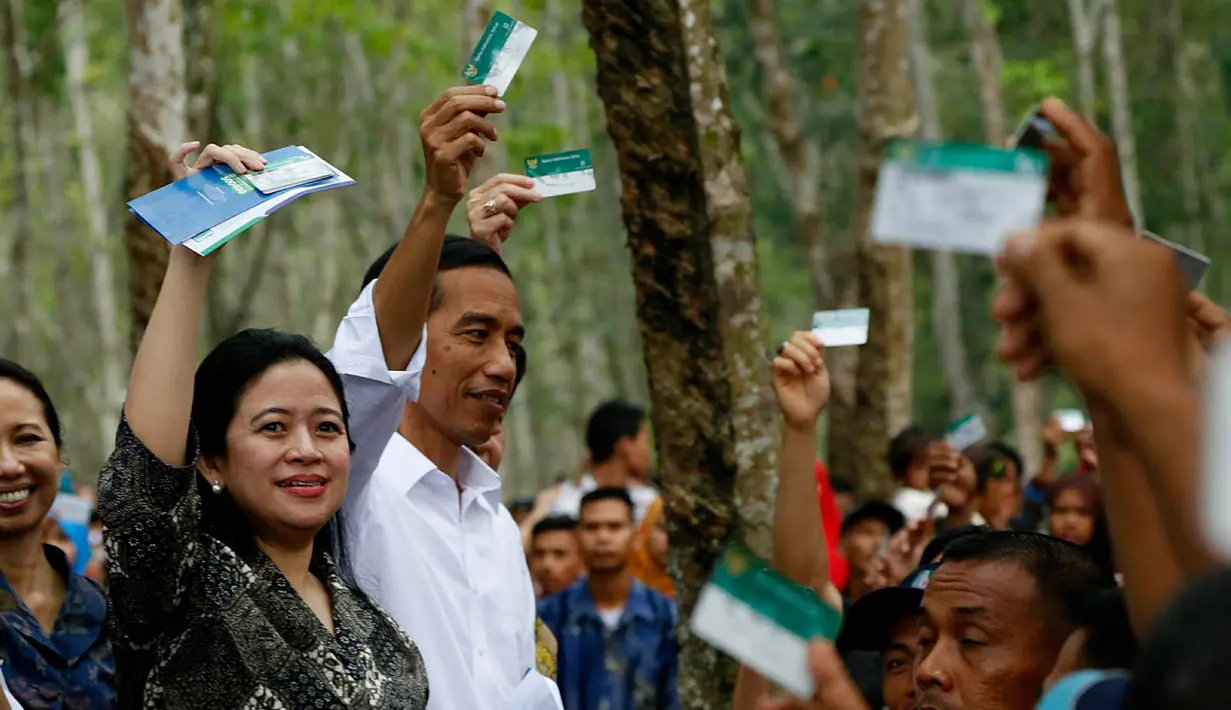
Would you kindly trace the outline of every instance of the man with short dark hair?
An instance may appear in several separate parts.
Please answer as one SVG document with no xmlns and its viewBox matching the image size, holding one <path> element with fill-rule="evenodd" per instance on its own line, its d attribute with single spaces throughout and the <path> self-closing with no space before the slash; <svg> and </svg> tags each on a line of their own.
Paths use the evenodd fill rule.
<svg viewBox="0 0 1231 710">
<path fill-rule="evenodd" d="M 468 206 L 472 234 L 492 237 L 488 242 L 445 235 L 449 219 L 466 196 L 468 173 L 496 133 L 487 116 L 505 110 L 491 86 L 452 88 L 422 113 L 420 129 L 427 171 L 423 194 L 400 243 L 372 266 L 359 297 L 339 327 L 330 356 L 345 379 L 352 431 L 364 433 L 364 444 L 352 456 L 345 510 L 345 554 L 358 585 L 414 638 L 424 658 L 431 690 L 428 710 L 503 710 L 513 693 L 553 703 L 554 684 L 531 670 L 536 667 L 535 599 L 518 528 L 502 504 L 500 476 L 469 447 L 482 446 L 499 428 L 519 373 L 516 362 L 524 332 L 517 290 L 498 249 L 519 209 L 542 198 L 524 176 L 498 175 L 474 192 Z M 397 428 L 377 431 L 386 419 Z"/>
<path fill-rule="evenodd" d="M 557 516 L 543 519 L 533 527 L 529 565 L 531 575 L 541 599 L 561 591 L 573 584 L 585 571 L 577 534 L 577 522 L 572 518 Z"/>
<path fill-rule="evenodd" d="M 945 551 L 943 561 L 932 575 L 922 598 L 919 642 L 922 656 L 915 670 L 920 707 L 948 710 L 1032 710 L 1042 694 L 1043 687 L 1069 635 L 1083 624 L 1083 607 L 1090 594 L 1115 583 L 1076 545 L 1043 535 L 997 531 L 968 535 L 957 540 Z"/>
<path fill-rule="evenodd" d="M 585 495 L 581 501 L 578 534 L 589 575 L 563 591 L 539 602 L 539 615 L 559 640 L 558 681 L 566 710 L 641 710 L 645 708 L 669 710 L 679 707 L 676 683 L 677 642 L 675 637 L 676 603 L 636 580 L 627 566 L 634 538 L 631 497 L 623 488 L 599 488 Z"/>
<path fill-rule="evenodd" d="M 559 492 L 549 511 L 550 515 L 577 517 L 582 496 L 598 488 L 625 488 L 633 501 L 635 522 L 641 521 L 658 494 L 654 488 L 644 483 L 650 467 L 652 456 L 649 440 L 649 430 L 643 408 L 620 400 L 611 400 L 600 405 L 592 414 L 587 425 L 586 442 L 591 457 L 591 468 L 576 483 L 566 482 L 559 487 Z"/>
</svg>

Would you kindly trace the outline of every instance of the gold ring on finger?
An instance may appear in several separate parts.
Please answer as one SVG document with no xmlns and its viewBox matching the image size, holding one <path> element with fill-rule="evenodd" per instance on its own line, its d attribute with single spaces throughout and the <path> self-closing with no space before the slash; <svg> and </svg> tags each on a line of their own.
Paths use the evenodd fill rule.
<svg viewBox="0 0 1231 710">
<path fill-rule="evenodd" d="M 496 204 L 496 199 L 492 198 L 483 204 L 483 211 L 486 216 L 490 216 L 494 215 L 499 211 Z"/>
</svg>

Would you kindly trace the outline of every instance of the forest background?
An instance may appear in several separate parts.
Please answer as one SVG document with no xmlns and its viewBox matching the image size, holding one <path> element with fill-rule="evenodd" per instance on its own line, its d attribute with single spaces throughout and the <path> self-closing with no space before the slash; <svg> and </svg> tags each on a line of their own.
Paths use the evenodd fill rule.
<svg viewBox="0 0 1231 710">
<path fill-rule="evenodd" d="M 621 204 L 618 160 L 596 86 L 596 63 L 580 0 L 509 0 L 505 3 L 305 0 L 0 0 L 5 95 L 0 112 L 0 351 L 42 375 L 62 411 L 73 475 L 90 481 L 110 449 L 135 335 L 147 314 L 161 274 L 161 246 L 128 219 L 124 201 L 165 181 L 162 146 L 190 139 L 271 149 L 294 143 L 310 147 L 356 178 L 360 185 L 298 202 L 224 249 L 210 295 L 206 338 L 211 344 L 245 326 L 267 326 L 306 332 L 327 348 L 369 262 L 400 235 L 423 183 L 417 114 L 445 88 L 461 82 L 459 69 L 493 10 L 506 11 L 541 31 L 506 98 L 511 109 L 498 122 L 501 138 L 480 171 L 517 170 L 525 156 L 588 146 L 595 155 L 598 191 L 548 201 L 523 213 L 506 253 L 521 292 L 531 370 L 510 411 L 504 476 L 509 494 L 528 494 L 580 469 L 585 419 L 593 405 L 610 396 L 651 403 Z M 854 473 L 857 453 L 883 449 L 881 433 L 915 420 L 934 431 L 975 409 L 1036 460 L 1039 424 L 1051 409 L 1077 404 L 1065 383 L 1049 378 L 1039 387 L 1017 387 L 991 355 L 995 331 L 985 311 L 996 277 L 988 259 L 922 251 L 874 269 L 856 258 L 855 199 L 859 161 L 859 4 L 851 0 L 715 0 L 708 6 L 725 65 L 730 110 L 742 132 L 740 149 L 747 174 L 759 265 L 766 354 L 793 330 L 807 328 L 815 309 L 855 303 L 861 282 L 876 281 L 892 295 L 894 356 L 867 375 L 887 394 L 884 427 L 852 428 L 856 366 L 835 353 L 835 425 L 817 434 L 832 469 Z M 1208 254 L 1215 262 L 1204 288 L 1222 304 L 1231 299 L 1231 242 L 1226 238 L 1231 159 L 1231 4 L 1211 0 L 909 1 L 910 31 L 900 37 L 911 63 L 916 136 L 998 144 L 1042 95 L 1058 95 L 1096 120 L 1118 145 L 1130 197 L 1149 230 Z M 883 466 L 859 474 L 866 490 L 884 489 Z M 466 229 L 460 209 L 454 231 Z"/>
</svg>

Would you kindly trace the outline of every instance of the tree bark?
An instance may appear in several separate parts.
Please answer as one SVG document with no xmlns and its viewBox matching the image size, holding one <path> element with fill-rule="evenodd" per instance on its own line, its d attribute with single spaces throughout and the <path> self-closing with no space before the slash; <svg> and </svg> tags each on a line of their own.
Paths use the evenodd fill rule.
<svg viewBox="0 0 1231 710">
<path fill-rule="evenodd" d="M 1124 190 L 1139 229 L 1144 222 L 1137 166 L 1135 143 L 1130 100 L 1123 54 L 1120 22 L 1117 0 L 1102 0 L 1105 4 L 1103 15 L 1103 48 L 1112 117 L 1112 133 L 1119 156 Z"/>
<path fill-rule="evenodd" d="M 128 129 L 129 136 L 126 190 L 129 199 L 133 199 L 173 181 L 167 156 L 186 139 L 184 63 L 182 40 L 182 13 L 178 0 L 128 0 L 129 88 Z M 125 218 L 125 243 L 129 264 L 128 293 L 131 316 L 130 344 L 135 352 L 150 317 L 167 265 L 169 250 L 165 240 L 129 212 Z"/>
<path fill-rule="evenodd" d="M 12 239 L 8 255 L 6 279 L 12 297 L 8 319 L 10 324 L 5 345 L 7 356 L 22 361 L 27 354 L 31 329 L 31 309 L 34 302 L 33 285 L 28 266 L 29 245 L 32 238 L 30 207 L 30 177 L 25 146 L 32 145 L 32 111 L 27 83 L 30 72 L 29 60 L 25 48 L 25 37 L 21 0 L 4 0 L 0 20 L 3 24 L 3 37 L 8 75 L 9 133 L 14 159 L 12 193 L 8 219 L 12 230 Z"/>
<path fill-rule="evenodd" d="M 951 251 L 935 250 L 930 253 L 932 272 L 932 292 L 931 315 L 938 347 L 940 364 L 948 395 L 951 421 L 977 410 L 979 401 L 969 367 L 963 332 L 960 303 L 960 269 L 955 255 Z M 912 73 L 923 138 L 932 141 L 942 141 L 942 130 L 932 73 L 926 19 L 926 9 L 922 0 L 910 0 L 910 42 L 912 62 Z"/>
<path fill-rule="evenodd" d="M 859 0 L 859 165 L 855 189 L 852 231 L 855 237 L 860 304 L 870 310 L 869 340 L 860 353 L 856 388 L 857 454 L 857 483 L 865 494 L 887 497 L 892 487 L 885 455 L 891 434 L 909 421 L 910 368 L 913 333 L 912 255 L 911 249 L 873 245 L 869 231 L 870 215 L 887 141 L 915 134 L 919 123 L 911 84 L 907 0 Z M 904 389 L 906 409 L 901 412 Z"/>
<path fill-rule="evenodd" d="M 632 255 L 638 314 L 649 375 L 653 421 L 672 545 L 673 567 L 682 571 L 677 590 L 681 620 L 687 620 L 717 554 L 731 538 L 741 538 L 759 554 L 768 554 L 777 453 L 775 409 L 769 383 L 768 356 L 747 182 L 740 155 L 738 129 L 730 113 L 724 71 L 707 0 L 584 0 L 582 16 L 598 61 L 597 83 L 621 170 L 622 206 Z M 682 622 L 679 681 L 681 706 L 690 710 L 717 708 L 730 704 L 734 663 L 699 639 Z"/>
<path fill-rule="evenodd" d="M 61 43 L 66 56 L 66 91 L 70 101 L 79 147 L 80 173 L 84 192 L 87 221 L 87 241 L 90 254 L 93 299 L 101 349 L 99 353 L 101 393 L 98 410 L 101 442 L 113 439 L 124 394 L 125 353 L 121 336 L 111 246 L 107 238 L 106 209 L 100 165 L 96 149 L 90 105 L 84 78 L 89 55 L 81 0 L 59 0 L 58 9 L 61 33 Z"/>
<path fill-rule="evenodd" d="M 1095 122 L 1096 83 L 1094 57 L 1098 26 L 1097 18 L 1104 0 L 1067 0 L 1072 28 L 1074 49 L 1077 60 L 1077 88 L 1080 111 L 1089 122 Z"/>
<path fill-rule="evenodd" d="M 1176 136 L 1179 146 L 1179 173 L 1185 217 L 1181 241 L 1199 252 L 1205 251 L 1201 218 L 1201 187 L 1196 155 L 1197 113 L 1198 109 L 1196 89 L 1184 34 L 1183 6 L 1181 0 L 1171 0 L 1167 15 L 1166 29 L 1171 44 L 1175 85 L 1175 100 Z"/>
<path fill-rule="evenodd" d="M 800 90 L 791 74 L 787 60 L 783 53 L 774 0 L 749 0 L 752 33 L 756 48 L 755 55 L 761 70 L 770 127 L 779 153 L 785 166 L 785 180 L 796 233 L 796 241 L 804 257 L 812 288 L 815 310 L 823 310 L 833 306 L 834 289 L 826 259 L 823 206 L 820 193 L 822 156 L 820 143 L 815 139 L 805 136 L 796 103 L 797 97 L 809 95 Z"/>
<path fill-rule="evenodd" d="M 985 142 L 990 146 L 1003 147 L 1008 136 L 1001 85 L 1001 53 L 996 31 L 982 11 L 982 4 L 977 0 L 965 0 L 964 19 L 971 40 L 972 56 L 980 85 L 979 91 Z M 1042 419 L 1040 413 L 1041 385 L 1036 382 L 1025 383 L 1014 381 L 1011 386 L 1014 434 L 1028 471 L 1035 472 L 1042 461 Z"/>
<path fill-rule="evenodd" d="M 190 59 L 186 63 L 187 114 L 188 134 L 186 139 L 198 140 L 205 144 L 218 141 L 216 112 L 217 106 L 217 67 L 220 44 L 219 20 L 216 0 L 183 0 L 184 30 L 184 56 Z"/>
</svg>

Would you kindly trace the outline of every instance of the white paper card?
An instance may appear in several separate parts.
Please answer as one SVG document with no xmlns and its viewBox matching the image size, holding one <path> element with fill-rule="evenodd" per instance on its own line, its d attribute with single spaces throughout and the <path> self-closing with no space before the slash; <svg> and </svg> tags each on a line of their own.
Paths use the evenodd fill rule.
<svg viewBox="0 0 1231 710">
<path fill-rule="evenodd" d="M 1084 429 L 1086 425 L 1086 421 L 1084 413 L 1080 410 L 1074 409 L 1057 411 L 1056 416 L 1062 430 L 1068 433 L 1074 433 L 1079 432 Z"/>
<path fill-rule="evenodd" d="M 825 348 L 861 345 L 867 343 L 870 316 L 867 308 L 816 312 L 813 317 L 812 331 L 822 342 Z"/>
<path fill-rule="evenodd" d="M 1206 541 L 1224 563 L 1231 562 L 1231 436 L 1227 436 L 1231 428 L 1231 342 L 1223 342 L 1216 347 L 1207 365 L 1205 384 L 1205 402 L 1200 493 L 1198 507 L 1201 525 Z"/>
<path fill-rule="evenodd" d="M 694 609 L 691 624 L 692 630 L 705 641 L 744 664 L 756 669 L 769 679 L 800 697 L 811 697 L 816 685 L 808 669 L 808 644 L 806 640 L 771 622 L 742 601 L 715 585 L 707 585 L 703 590 Z"/>
<path fill-rule="evenodd" d="M 977 145 L 933 143 L 902 140 L 890 144 L 879 174 L 870 230 L 874 242 L 922 248 L 992 255 L 1000 252 L 1007 237 L 1016 231 L 1036 228 L 1043 214 L 1046 194 L 1047 155 L 1037 150 L 1003 150 Z"/>
</svg>

